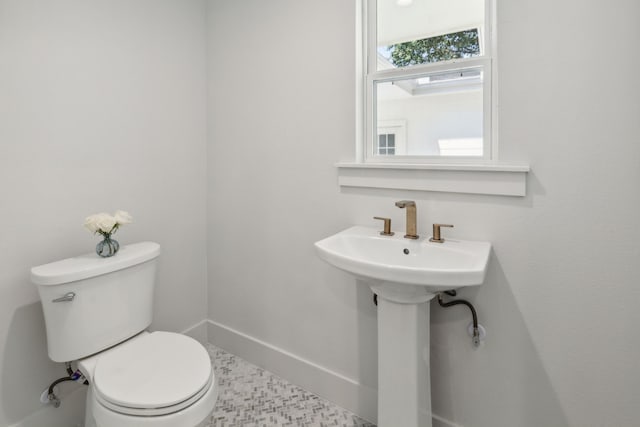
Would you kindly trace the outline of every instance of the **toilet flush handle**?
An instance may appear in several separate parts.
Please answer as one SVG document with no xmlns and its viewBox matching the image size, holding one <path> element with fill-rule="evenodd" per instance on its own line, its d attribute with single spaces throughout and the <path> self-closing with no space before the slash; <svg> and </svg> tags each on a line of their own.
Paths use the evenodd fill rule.
<svg viewBox="0 0 640 427">
<path fill-rule="evenodd" d="M 63 296 L 52 300 L 52 302 L 56 303 L 59 302 L 69 302 L 74 300 L 76 294 L 73 292 L 69 292 Z"/>
</svg>

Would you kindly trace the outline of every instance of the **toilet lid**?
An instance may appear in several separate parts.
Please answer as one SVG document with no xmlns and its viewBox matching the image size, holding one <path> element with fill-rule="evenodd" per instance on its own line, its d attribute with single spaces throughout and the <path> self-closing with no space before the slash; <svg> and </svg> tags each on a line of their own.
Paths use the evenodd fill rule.
<svg viewBox="0 0 640 427">
<path fill-rule="evenodd" d="M 213 373 L 208 353 L 200 343 L 189 337 L 180 334 L 167 332 L 154 332 L 134 341 L 123 344 L 97 361 L 93 377 L 93 382 L 97 399 L 112 409 L 127 413 L 143 412 L 150 409 L 155 413 L 168 413 L 190 405 L 204 393 L 212 381 Z"/>
</svg>

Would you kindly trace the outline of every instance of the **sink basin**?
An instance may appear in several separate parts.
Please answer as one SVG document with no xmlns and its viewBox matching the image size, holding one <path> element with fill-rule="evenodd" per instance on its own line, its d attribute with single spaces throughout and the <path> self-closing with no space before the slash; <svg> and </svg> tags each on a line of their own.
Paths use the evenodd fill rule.
<svg viewBox="0 0 640 427">
<path fill-rule="evenodd" d="M 400 232 L 393 236 L 381 236 L 378 229 L 356 226 L 314 243 L 317 254 L 330 264 L 363 279 L 378 296 L 377 314 L 378 334 L 378 403 L 377 426 L 382 427 L 432 427 L 430 372 L 429 362 L 430 342 L 430 301 L 440 291 L 468 286 L 477 286 L 483 283 L 492 245 L 487 242 L 446 239 L 444 243 L 429 242 L 428 236 L 415 240 L 405 239 Z"/>
<path fill-rule="evenodd" d="M 487 242 L 448 239 L 443 243 L 429 242 L 428 236 L 415 240 L 405 239 L 400 232 L 392 236 L 381 236 L 377 229 L 359 226 L 354 226 L 315 243 L 318 255 L 328 263 L 367 281 L 376 292 L 394 289 L 398 292 L 421 295 L 429 299 L 437 292 L 467 286 L 475 286 L 483 284 L 491 248 L 491 244 Z"/>
</svg>

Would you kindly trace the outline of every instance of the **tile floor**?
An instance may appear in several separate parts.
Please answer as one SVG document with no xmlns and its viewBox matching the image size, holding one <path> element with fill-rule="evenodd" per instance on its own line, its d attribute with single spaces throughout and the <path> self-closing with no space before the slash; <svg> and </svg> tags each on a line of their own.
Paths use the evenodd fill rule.
<svg viewBox="0 0 640 427">
<path fill-rule="evenodd" d="M 206 427 L 274 427 L 278 426 L 311 427 L 327 427 L 331 426 L 348 427 L 376 427 L 370 423 L 318 396 L 286 381 L 215 346 L 209 345 L 208 349 L 219 385 L 219 395 L 216 406 Z"/>
</svg>

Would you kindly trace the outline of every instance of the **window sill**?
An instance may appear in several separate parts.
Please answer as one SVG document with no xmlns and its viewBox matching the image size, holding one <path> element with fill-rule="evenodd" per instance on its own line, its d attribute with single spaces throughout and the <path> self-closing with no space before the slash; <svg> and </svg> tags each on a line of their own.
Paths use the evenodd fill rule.
<svg viewBox="0 0 640 427">
<path fill-rule="evenodd" d="M 399 164 L 352 163 L 344 162 L 335 164 L 338 170 L 338 182 L 341 187 L 350 187 L 392 189 L 460 193 L 514 196 L 526 196 L 526 178 L 530 169 L 529 165 L 500 163 L 492 164 Z"/>
</svg>

